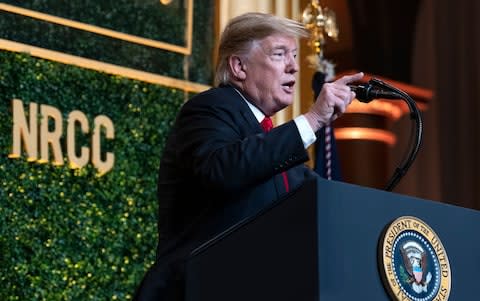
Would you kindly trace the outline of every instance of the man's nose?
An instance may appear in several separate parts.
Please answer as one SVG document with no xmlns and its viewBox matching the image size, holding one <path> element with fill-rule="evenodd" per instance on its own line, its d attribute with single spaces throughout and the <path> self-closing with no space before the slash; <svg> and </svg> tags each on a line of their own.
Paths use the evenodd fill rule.
<svg viewBox="0 0 480 301">
<path fill-rule="evenodd" d="M 288 55 L 286 59 L 287 59 L 286 66 L 286 71 L 289 73 L 294 73 L 298 72 L 299 68 L 296 58 L 293 54 L 289 54 L 291 55 Z"/>
</svg>

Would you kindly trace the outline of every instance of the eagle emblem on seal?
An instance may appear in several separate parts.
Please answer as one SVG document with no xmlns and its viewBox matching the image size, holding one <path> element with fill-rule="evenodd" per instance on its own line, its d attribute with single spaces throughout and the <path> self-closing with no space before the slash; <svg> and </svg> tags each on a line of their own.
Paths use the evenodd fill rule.
<svg viewBox="0 0 480 301">
<path fill-rule="evenodd" d="M 402 256 L 404 267 L 408 274 L 407 283 L 411 285 L 413 291 L 417 292 L 415 293 L 427 292 L 428 286 L 432 278 L 431 272 L 428 272 L 428 262 L 427 255 L 424 250 L 420 244 L 414 241 L 407 241 L 401 246 L 400 251 Z"/>
</svg>

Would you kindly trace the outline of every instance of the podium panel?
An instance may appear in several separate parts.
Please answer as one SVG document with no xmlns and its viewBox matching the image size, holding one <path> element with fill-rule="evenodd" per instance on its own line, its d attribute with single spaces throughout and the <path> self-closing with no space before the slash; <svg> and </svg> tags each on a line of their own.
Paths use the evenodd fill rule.
<svg viewBox="0 0 480 301">
<path fill-rule="evenodd" d="M 268 208 L 260 214 L 245 221 L 222 233 L 192 253 L 187 262 L 187 301 L 244 300 L 391 300 L 382 282 L 378 261 L 378 248 L 384 229 L 394 220 L 402 216 L 414 216 L 426 222 L 436 233 L 442 242 L 450 262 L 451 280 L 450 300 L 474 300 L 477 295 L 476 276 L 480 268 L 480 243 L 476 236 L 476 229 L 480 229 L 480 212 L 455 206 L 344 183 L 328 181 L 318 178 L 305 184 L 287 198 Z"/>
<path fill-rule="evenodd" d="M 311 227 L 316 224 L 317 216 L 316 202 L 311 202 L 314 184 L 294 192 L 289 198 L 290 201 L 281 201 L 265 209 L 256 216 L 252 217 L 228 230 L 193 252 L 187 264 L 187 300 L 293 300 L 297 300 L 298 292 L 310 297 L 318 295 L 317 227 Z M 292 277 L 299 277 L 301 281 L 291 282 Z"/>
</svg>

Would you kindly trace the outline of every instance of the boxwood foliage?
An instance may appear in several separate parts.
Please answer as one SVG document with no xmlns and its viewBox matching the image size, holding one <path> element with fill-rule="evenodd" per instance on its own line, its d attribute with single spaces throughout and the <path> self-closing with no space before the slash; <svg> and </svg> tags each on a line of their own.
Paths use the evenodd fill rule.
<svg viewBox="0 0 480 301">
<path fill-rule="evenodd" d="M 212 57 L 213 49 L 215 0 L 193 1 L 193 19 L 192 52 L 189 56 L 113 38 L 17 14 L 0 11 L 0 37 L 9 40 L 114 64 L 205 84 L 211 84 L 213 71 Z M 186 5 L 183 0 L 174 1 L 169 5 L 162 5 L 159 0 L 143 0 L 139 1 L 125 0 L 72 0 L 68 1 L 48 0 L 4 0 L 6 4 L 65 18 L 121 32 L 185 47 L 186 13 Z"/>
<path fill-rule="evenodd" d="M 146 270 L 153 263 L 157 237 L 156 175 L 166 136 L 185 97 L 182 91 L 36 58 L 25 54 L 0 51 L 0 236 L 0 300 L 129 300 Z M 60 166 L 27 161 L 25 156 L 16 159 L 7 157 L 12 150 L 12 99 L 22 99 L 26 116 L 31 113 L 28 104 L 33 101 L 39 105 L 54 106 L 62 112 L 64 127 L 61 142 L 65 164 Z M 88 116 L 91 130 L 95 116 L 106 115 L 114 122 L 115 138 L 105 145 L 115 155 L 114 169 L 99 178 L 91 163 L 81 169 L 69 169 L 65 146 L 67 115 L 74 110 L 79 110 Z M 88 147 L 88 137 L 76 142 Z"/>
</svg>

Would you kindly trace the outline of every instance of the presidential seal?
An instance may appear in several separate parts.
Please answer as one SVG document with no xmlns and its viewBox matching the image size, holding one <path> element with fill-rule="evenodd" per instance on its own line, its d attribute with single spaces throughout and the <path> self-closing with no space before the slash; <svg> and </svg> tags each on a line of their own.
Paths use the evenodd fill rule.
<svg viewBox="0 0 480 301">
<path fill-rule="evenodd" d="M 451 288 L 451 273 L 450 266 L 446 251 L 439 238 L 427 224 L 418 218 L 410 216 L 404 216 L 395 220 L 387 226 L 380 239 L 378 259 L 380 272 L 383 283 L 392 300 L 433 301 L 439 301 L 448 300 Z"/>
</svg>

